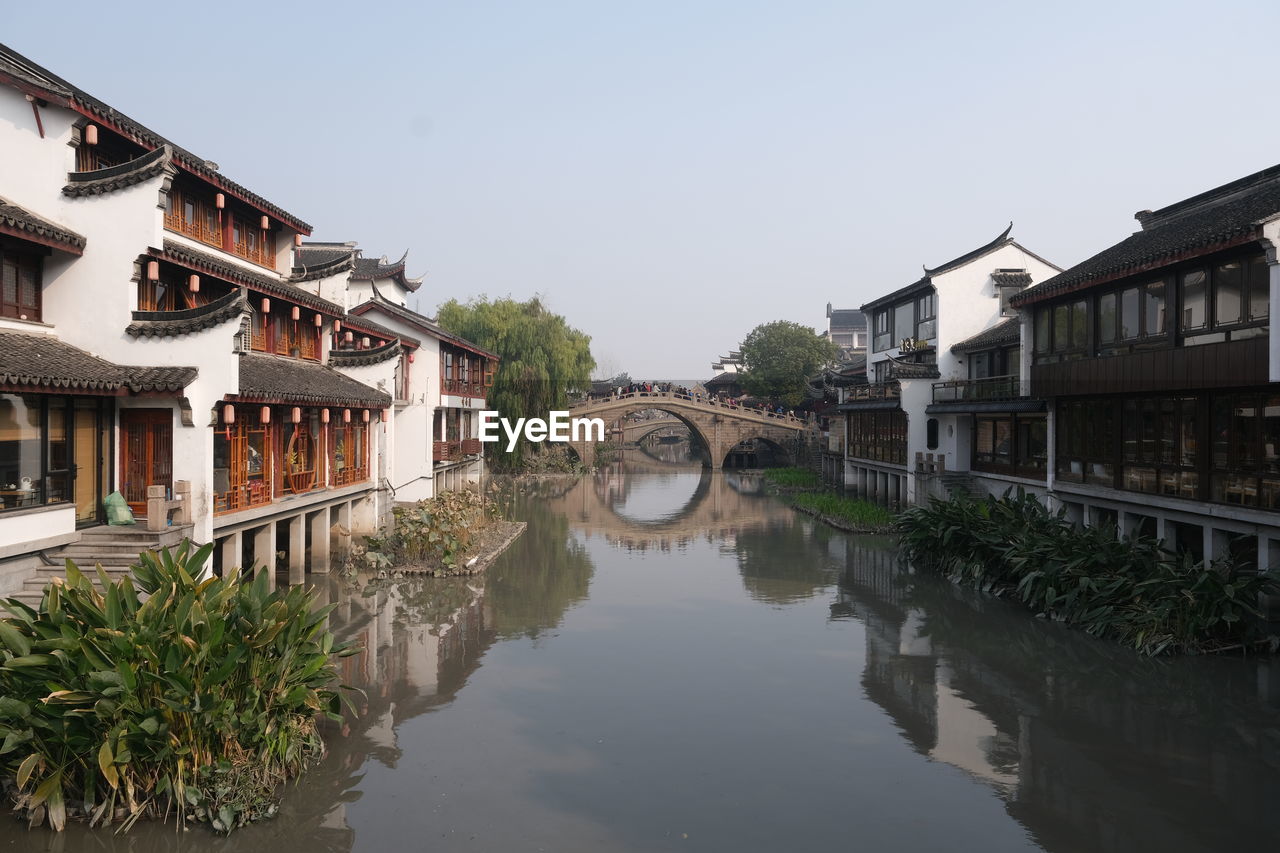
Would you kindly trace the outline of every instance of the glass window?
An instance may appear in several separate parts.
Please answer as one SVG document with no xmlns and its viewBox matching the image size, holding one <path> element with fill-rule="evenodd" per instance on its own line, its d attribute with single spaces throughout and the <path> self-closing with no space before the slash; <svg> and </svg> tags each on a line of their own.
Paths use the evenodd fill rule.
<svg viewBox="0 0 1280 853">
<path fill-rule="evenodd" d="M 977 379 L 985 378 L 991 375 L 990 368 L 990 362 L 991 354 L 986 352 L 972 354 L 970 357 L 970 379 Z"/>
<path fill-rule="evenodd" d="M 1050 309 L 1042 307 L 1035 311 L 1034 350 L 1036 354 L 1048 353 L 1050 349 Z"/>
<path fill-rule="evenodd" d="M 5 251 L 0 262 L 0 316 L 37 321 L 41 321 L 40 295 L 42 275 L 42 259 L 38 255 L 15 251 Z"/>
<path fill-rule="evenodd" d="M 1070 317 L 1070 307 L 1066 304 L 1061 304 L 1053 307 L 1053 350 L 1058 353 L 1067 349 L 1069 343 Z"/>
<path fill-rule="evenodd" d="M 1109 293 L 1101 296 L 1098 303 L 1099 329 L 1098 327 L 1099 342 L 1104 345 L 1114 343 L 1116 336 L 1116 293 Z"/>
<path fill-rule="evenodd" d="M 1264 257 L 1256 257 L 1250 261 L 1248 270 L 1249 286 L 1249 320 L 1259 320 L 1267 318 L 1269 313 L 1270 269 Z"/>
<path fill-rule="evenodd" d="M 1165 333 L 1165 286 L 1163 282 L 1152 282 L 1143 287 L 1143 335 L 1148 336 L 1155 336 Z"/>
<path fill-rule="evenodd" d="M 1010 376 L 1017 377 L 1020 375 L 1020 350 L 1017 348 L 1009 348 L 1005 350 L 1005 365 L 1003 373 Z"/>
<path fill-rule="evenodd" d="M 0 394 L 0 509 L 13 509 L 69 500 L 69 450 L 67 438 L 66 399 L 26 395 Z M 45 428 L 45 406 L 49 407 L 49 429 Z"/>
<path fill-rule="evenodd" d="M 915 335 L 917 340 L 928 340 L 936 337 L 935 296 L 932 292 L 922 296 L 917 300 L 916 307 L 918 320 Z"/>
<path fill-rule="evenodd" d="M 1243 269 L 1241 262 L 1235 261 L 1216 266 L 1213 275 L 1214 303 L 1214 325 L 1238 324 L 1242 319 Z"/>
<path fill-rule="evenodd" d="M 915 338 L 914 302 L 905 302 L 894 307 L 894 328 L 893 345 L 900 345 L 903 340 Z"/>
<path fill-rule="evenodd" d="M 1202 269 L 1182 274 L 1180 278 L 1181 310 L 1181 328 L 1185 331 L 1204 329 L 1207 324 L 1206 297 L 1206 275 Z"/>
<path fill-rule="evenodd" d="M 936 450 L 939 443 L 939 424 L 937 419 L 933 418 L 927 420 L 926 427 L 926 441 L 928 450 Z"/>
<path fill-rule="evenodd" d="M 1139 290 L 1136 286 L 1122 291 L 1120 295 L 1120 306 L 1119 335 L 1122 340 L 1132 340 L 1140 337 L 1139 298 Z"/>
<path fill-rule="evenodd" d="M 1073 349 L 1082 349 L 1086 347 L 1088 342 L 1087 335 L 1087 300 L 1081 300 L 1071 304 L 1071 345 Z"/>
</svg>

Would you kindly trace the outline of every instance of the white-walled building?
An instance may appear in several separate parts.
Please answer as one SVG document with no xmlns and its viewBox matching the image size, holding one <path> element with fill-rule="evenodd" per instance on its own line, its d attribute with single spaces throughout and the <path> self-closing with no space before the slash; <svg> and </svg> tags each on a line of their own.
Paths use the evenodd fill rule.
<svg viewBox="0 0 1280 853">
<path fill-rule="evenodd" d="M 863 305 L 860 310 L 869 318 L 871 339 L 867 361 L 868 385 L 846 389 L 839 409 L 845 417 L 845 486 L 894 502 L 914 503 L 943 472 L 971 473 L 975 441 L 986 436 L 974 415 L 992 406 L 1029 405 L 1021 400 L 992 399 L 980 395 L 991 379 L 1018 373 L 1019 344 L 1009 348 L 1003 340 L 989 344 L 981 336 L 1008 328 L 1015 313 L 1008 301 L 1023 289 L 1060 272 L 1059 268 L 1023 247 L 1010 237 L 1012 225 L 993 241 L 924 272 L 918 280 Z M 1044 457 L 1028 444 L 1027 456 L 1039 458 L 1042 471 Z M 1003 360 L 991 361 L 991 349 Z"/>
<path fill-rule="evenodd" d="M 184 495 L 192 540 L 216 543 L 214 570 L 253 564 L 275 567 L 281 552 L 291 571 L 300 571 L 307 556 L 326 567 L 331 543 L 376 530 L 387 518 L 393 501 L 431 495 L 433 419 L 441 400 L 436 366 L 441 345 L 380 324 L 368 306 L 386 303 L 407 314 L 406 297 L 420 282 L 404 277 L 403 263 L 366 262 L 354 249 L 331 253 L 327 264 L 305 264 L 300 245 L 312 226 L 222 174 L 216 165 L 187 151 L 4 46 L 0 50 L 0 261 L 0 594 L 18 590 L 51 551 L 74 543 L 104 520 L 103 498 L 119 490 L 138 514 L 146 513 L 149 486 Z M 491 354 L 481 352 L 474 376 L 492 375 Z M 425 345 L 431 357 L 413 357 Z"/>
</svg>

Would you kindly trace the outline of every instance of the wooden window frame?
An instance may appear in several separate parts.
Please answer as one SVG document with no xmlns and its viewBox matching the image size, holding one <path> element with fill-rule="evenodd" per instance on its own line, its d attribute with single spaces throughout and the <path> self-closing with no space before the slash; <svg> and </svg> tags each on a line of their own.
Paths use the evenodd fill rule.
<svg viewBox="0 0 1280 853">
<path fill-rule="evenodd" d="M 16 248 L 0 247 L 0 316 L 12 319 L 24 319 L 31 322 L 43 322 L 43 266 L 44 254 Z M 31 304 L 24 304 L 22 290 L 24 269 L 29 273 L 33 290 Z M 14 299 L 11 303 L 6 297 L 6 281 L 11 273 L 13 278 Z"/>
</svg>

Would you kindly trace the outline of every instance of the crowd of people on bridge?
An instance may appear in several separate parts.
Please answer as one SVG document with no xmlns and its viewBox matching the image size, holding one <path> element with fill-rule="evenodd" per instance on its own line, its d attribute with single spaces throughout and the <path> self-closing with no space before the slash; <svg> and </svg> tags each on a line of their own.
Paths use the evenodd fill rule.
<svg viewBox="0 0 1280 853">
<path fill-rule="evenodd" d="M 698 402 L 707 402 L 780 416 L 789 416 L 803 419 L 807 416 L 812 418 L 812 413 L 800 414 L 779 404 L 774 404 L 741 396 L 735 397 L 717 393 L 713 394 L 707 393 L 700 387 L 693 388 L 668 382 L 634 382 L 627 385 L 616 386 L 605 393 L 596 393 L 588 396 L 593 399 L 605 399 L 638 393 L 671 393 Z"/>
</svg>

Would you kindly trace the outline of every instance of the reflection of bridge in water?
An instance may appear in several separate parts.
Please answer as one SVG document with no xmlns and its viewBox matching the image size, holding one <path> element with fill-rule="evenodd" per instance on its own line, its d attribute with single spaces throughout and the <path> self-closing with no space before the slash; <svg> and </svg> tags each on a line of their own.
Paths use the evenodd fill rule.
<svg viewBox="0 0 1280 853">
<path fill-rule="evenodd" d="M 793 460 L 803 456 L 809 446 L 817 442 L 819 434 L 814 423 L 788 414 L 781 414 L 724 403 L 698 395 L 653 391 L 591 398 L 573 407 L 569 412 L 572 418 L 601 418 L 606 425 L 639 412 L 655 410 L 663 412 L 682 423 L 708 452 L 712 469 L 721 469 L 727 456 L 742 442 L 753 440 L 770 444 L 781 454 Z M 570 442 L 571 447 L 581 460 L 590 465 L 596 460 L 592 440 Z"/>
<path fill-rule="evenodd" d="M 698 540 L 730 539 L 741 533 L 794 522 L 794 512 L 779 502 L 765 497 L 761 476 L 734 472 L 715 472 L 705 468 L 636 462 L 633 454 L 626 463 L 601 466 L 594 475 L 578 480 L 562 494 L 547 501 L 551 511 L 565 514 L 571 526 L 589 536 L 600 535 L 615 545 L 638 550 L 653 548 L 664 550 Z M 633 505 L 643 501 L 638 489 L 652 487 L 666 495 L 663 513 L 645 515 Z"/>
<path fill-rule="evenodd" d="M 1274 660 L 1213 668 L 1206 660 L 1144 661 L 1131 652 L 1037 620 L 1005 602 L 988 599 L 931 577 L 917 577 L 897 565 L 890 545 L 852 539 L 832 618 L 856 618 L 865 625 L 866 660 L 861 682 L 868 696 L 885 710 L 917 753 L 953 766 L 996 789 L 1008 812 L 1049 853 L 1084 850 L 1112 853 L 1233 849 L 1249 845 L 1238 827 L 1266 828 L 1257 846 L 1273 849 L 1280 832 L 1280 736 L 1274 728 L 1275 696 L 1258 698 L 1257 690 L 1280 669 Z"/>
</svg>

